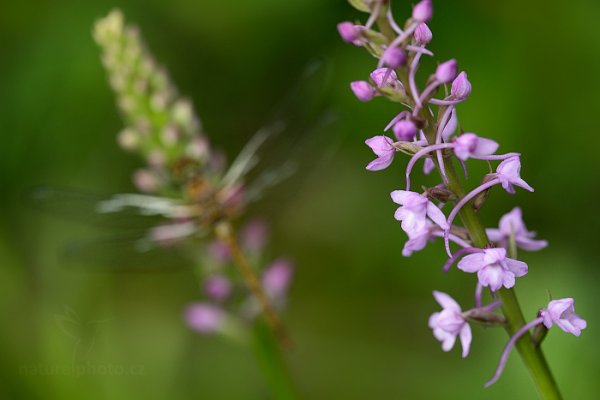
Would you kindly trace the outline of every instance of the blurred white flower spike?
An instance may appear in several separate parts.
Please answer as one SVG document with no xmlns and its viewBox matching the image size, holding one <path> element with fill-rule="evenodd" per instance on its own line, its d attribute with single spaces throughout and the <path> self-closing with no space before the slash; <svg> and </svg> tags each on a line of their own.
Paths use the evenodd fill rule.
<svg viewBox="0 0 600 400">
<path fill-rule="evenodd" d="M 290 343 L 270 297 L 247 258 L 245 249 L 240 243 L 231 223 L 241 217 L 248 203 L 260 197 L 265 188 L 272 186 L 294 171 L 289 163 L 277 170 L 271 170 L 257 177 L 254 184 L 247 185 L 248 174 L 259 162 L 258 151 L 267 139 L 282 130 L 281 124 L 275 124 L 256 133 L 240 152 L 236 159 L 226 169 L 223 154 L 212 147 L 189 100 L 181 97 L 163 68 L 159 66 L 142 41 L 138 29 L 125 23 L 122 12 L 114 10 L 96 23 L 93 34 L 102 51 L 102 61 L 108 73 L 110 85 L 116 94 L 118 107 L 126 126 L 117 137 L 117 141 L 124 150 L 135 153 L 145 161 L 145 167 L 134 172 L 132 181 L 141 193 L 129 194 L 118 194 L 98 204 L 97 211 L 101 213 L 113 213 L 131 210 L 143 215 L 159 216 L 167 219 L 150 230 L 146 238 L 147 246 L 168 246 L 184 240 L 213 237 L 227 248 L 247 287 L 282 345 Z M 200 327 L 208 314 L 197 310 L 213 310 L 215 306 L 192 307 L 186 315 L 188 322 L 200 332 L 218 332 Z M 207 267 L 202 272 L 203 277 L 212 277 L 212 271 Z"/>
</svg>

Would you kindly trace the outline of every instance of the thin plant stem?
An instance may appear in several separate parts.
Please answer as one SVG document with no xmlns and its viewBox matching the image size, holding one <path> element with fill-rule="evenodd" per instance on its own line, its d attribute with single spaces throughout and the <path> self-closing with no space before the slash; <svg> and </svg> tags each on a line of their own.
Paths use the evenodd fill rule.
<svg viewBox="0 0 600 400">
<path fill-rule="evenodd" d="M 226 222 L 221 222 L 216 226 L 215 231 L 218 237 L 226 243 L 231 252 L 233 260 L 244 280 L 248 288 L 256 298 L 260 305 L 268 325 L 275 334 L 280 345 L 284 348 L 291 348 L 291 342 L 283 325 L 270 301 L 268 299 L 257 277 L 249 263 L 238 241 L 234 230 L 230 223 Z"/>
<path fill-rule="evenodd" d="M 297 398 L 296 390 L 289 370 L 276 337 L 268 325 L 263 321 L 259 319 L 253 328 L 253 347 L 266 383 L 270 389 L 274 400 L 292 400 Z"/>
</svg>

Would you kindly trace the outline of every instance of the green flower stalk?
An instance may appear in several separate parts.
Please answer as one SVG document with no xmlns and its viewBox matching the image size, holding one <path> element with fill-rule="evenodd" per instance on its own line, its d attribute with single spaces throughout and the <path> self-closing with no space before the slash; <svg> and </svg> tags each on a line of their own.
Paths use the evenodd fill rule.
<svg viewBox="0 0 600 400">
<path fill-rule="evenodd" d="M 574 299 L 568 298 L 552 301 L 530 322 L 526 322 L 513 288 L 519 278 L 529 273 L 529 266 L 516 258 L 516 245 L 527 250 L 539 250 L 547 246 L 547 242 L 534 239 L 535 234 L 526 230 L 519 208 L 502 218 L 499 229 L 485 229 L 478 214 L 493 187 L 500 187 L 510 194 L 522 189 L 533 192 L 533 188 L 521 177 L 521 159 L 518 153 L 496 154 L 499 143 L 458 128 L 457 106 L 469 98 L 472 88 L 465 71 L 459 72 L 457 61 L 453 59 L 440 63 L 421 89 L 417 83 L 417 73 L 422 57 L 434 55 L 427 47 L 434 35 L 426 24 L 433 16 L 432 0 L 422 0 L 413 7 L 412 15 L 401 27 L 392 16 L 390 0 L 349 0 L 356 9 L 371 14 L 364 26 L 346 21 L 338 24 L 338 30 L 344 42 L 365 48 L 377 61 L 377 67 L 366 80 L 352 82 L 350 87 L 359 101 L 368 102 L 379 96 L 402 105 L 402 109 L 387 125 L 383 131 L 392 130 L 395 140 L 383 134 L 367 139 L 366 143 L 377 157 L 365 167 L 372 172 L 391 167 L 398 152 L 407 153 L 411 158 L 404 173 L 405 189 L 391 192 L 391 198 L 399 206 L 394 216 L 408 237 L 402 253 L 405 257 L 421 250 L 438 237 L 442 238 L 449 258 L 444 267 L 445 272 L 457 261 L 457 268 L 468 273 L 476 273 L 478 282 L 475 288 L 475 307 L 464 311 L 456 301 L 446 293 L 434 291 L 434 297 L 443 310 L 430 316 L 429 325 L 444 351 L 450 351 L 460 339 L 463 357 L 468 356 L 472 338 L 471 321 L 504 327 L 511 337 L 502 354 L 496 371 L 486 385 L 490 386 L 499 379 L 512 349 L 516 347 L 530 372 L 541 399 L 560 399 L 561 395 L 543 354 L 539 342 L 534 342 L 533 337 L 544 338 L 539 332 L 555 325 L 565 332 L 578 336 L 588 323 L 574 312 Z M 481 160 L 488 163 L 499 161 L 495 171 L 484 176 L 477 187 L 470 191 L 466 190 L 455 169 L 455 164 L 461 164 L 467 181 L 467 160 Z M 421 192 L 411 191 L 411 172 L 418 161 L 424 161 L 423 169 L 425 174 L 438 170 L 442 182 Z M 493 302 L 487 305 L 481 303 L 484 288 L 489 289 Z M 447 216 L 441 209 L 448 203 L 455 204 Z M 457 216 L 463 226 L 453 224 Z M 503 315 L 496 314 L 495 309 L 501 309 Z"/>
<path fill-rule="evenodd" d="M 273 303 L 274 299 L 268 292 L 249 260 L 233 227 L 233 222 L 242 215 L 246 202 L 246 187 L 243 180 L 245 175 L 253 166 L 255 151 L 265 139 L 265 135 L 256 135 L 227 170 L 221 154 L 212 149 L 189 100 L 180 96 L 163 68 L 159 66 L 142 41 L 138 29 L 125 23 L 122 12 L 115 10 L 97 22 L 92 34 L 102 51 L 102 61 L 108 73 L 110 84 L 116 95 L 118 106 L 126 126 L 118 135 L 118 142 L 122 148 L 140 156 L 147 166 L 135 172 L 133 180 L 139 191 L 153 195 L 119 195 L 101 205 L 101 210 L 107 212 L 117 211 L 129 207 L 137 208 L 144 214 L 160 215 L 168 218 L 166 223 L 153 229 L 148 238 L 156 245 L 172 244 L 183 240 L 212 237 L 227 247 L 246 287 L 253 294 L 254 302 L 262 312 L 268 325 L 282 345 L 288 344 L 289 340 Z M 201 332 L 208 329 L 206 324 L 220 320 L 221 310 L 200 307 L 189 312 L 187 320 Z"/>
</svg>

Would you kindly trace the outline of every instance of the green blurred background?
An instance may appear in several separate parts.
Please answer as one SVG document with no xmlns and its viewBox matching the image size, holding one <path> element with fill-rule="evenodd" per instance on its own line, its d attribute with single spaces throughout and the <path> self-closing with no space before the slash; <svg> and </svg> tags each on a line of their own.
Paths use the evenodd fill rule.
<svg viewBox="0 0 600 400">
<path fill-rule="evenodd" d="M 217 337 L 202 337 L 190 331 L 181 320 L 182 306 L 201 297 L 192 271 L 172 265 L 174 272 L 120 272 L 102 258 L 112 251 L 103 249 L 96 260 L 80 261 L 63 257 L 65 247 L 74 240 L 106 234 L 101 228 L 37 211 L 23 200 L 23 193 L 38 183 L 104 194 L 131 191 L 130 174 L 139 162 L 116 147 L 115 136 L 122 126 L 90 33 L 93 22 L 118 5 L 130 21 L 139 25 L 151 49 L 184 94 L 192 97 L 211 140 L 233 156 L 261 124 L 311 60 L 322 59 L 329 68 L 326 109 L 337 113 L 337 122 L 320 135 L 336 146 L 323 161 L 300 170 L 301 184 L 283 186 L 281 200 L 263 202 L 251 211 L 268 217 L 274 228 L 273 253 L 293 256 L 298 267 L 285 320 L 296 345 L 288 357 L 294 379 L 303 398 L 486 399 L 535 398 L 534 388 L 518 356 L 513 355 L 501 381 L 486 391 L 481 387 L 493 371 L 506 337 L 503 331 L 475 327 L 472 354 L 463 361 L 457 349 L 445 354 L 427 327 L 428 316 L 437 309 L 430 292 L 434 289 L 448 292 L 464 304 L 471 304 L 474 278 L 458 272 L 440 273 L 444 257 L 440 242 L 407 260 L 400 255 L 405 236 L 394 219 L 389 192 L 402 186 L 402 160 L 385 172 L 369 173 L 363 167 L 373 157 L 362 141 L 376 134 L 398 110 L 380 99 L 361 105 L 347 88 L 350 80 L 364 79 L 375 63 L 364 51 L 341 43 L 334 26 L 340 21 L 362 17 L 343 1 L 301 0 L 143 1 L 23 1 L 0 4 L 0 169 L 1 173 L 0 254 L 1 327 L 0 332 L 0 397 L 10 399 L 84 399 L 178 398 L 259 399 L 270 397 L 250 350 Z M 441 60 L 456 56 L 474 86 L 470 100 L 458 108 L 463 127 L 501 142 L 501 150 L 523 152 L 523 176 L 537 191 L 511 197 L 497 190 L 482 211 L 488 225 L 519 203 L 529 227 L 551 242 L 548 250 L 522 255 L 531 272 L 518 282 L 517 290 L 529 318 L 547 301 L 547 289 L 555 298 L 575 296 L 577 310 L 590 325 L 579 339 L 553 329 L 543 347 L 566 399 L 594 399 L 600 392 L 598 360 L 600 356 L 597 303 L 600 172 L 598 164 L 600 91 L 600 3 L 595 0 L 485 2 L 469 0 L 436 3 L 432 49 Z M 58 372 L 27 372 L 30 367 L 70 365 L 78 340 L 90 364 L 140 367 L 130 376 L 98 371 L 81 376 Z M 83 321 L 73 337 L 56 324 L 56 315 L 64 315 L 67 306 Z M 409 15 L 410 1 L 395 1 L 396 16 Z"/>
</svg>

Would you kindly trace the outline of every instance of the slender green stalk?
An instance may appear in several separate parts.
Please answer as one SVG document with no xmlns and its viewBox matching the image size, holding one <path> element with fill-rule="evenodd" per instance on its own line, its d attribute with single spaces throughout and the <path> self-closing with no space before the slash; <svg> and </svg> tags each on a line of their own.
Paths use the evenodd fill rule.
<svg viewBox="0 0 600 400">
<path fill-rule="evenodd" d="M 535 346 L 529 331 L 516 342 L 516 347 L 534 382 L 540 399 L 547 400 L 560 400 L 562 397 L 544 356 L 540 346 Z M 506 330 L 510 337 L 526 323 L 514 290 L 503 288 L 497 292 L 502 303 L 502 310 L 506 320 Z M 490 243 L 484 227 L 471 202 L 462 208 L 459 214 L 464 226 L 468 231 L 474 247 L 483 248 Z M 447 186 L 460 199 L 465 195 L 465 191 L 457 175 L 451 159 L 446 158 L 443 160 L 448 181 Z M 435 143 L 436 125 L 431 115 L 422 109 L 419 115 L 424 121 L 423 129 L 429 143 Z M 393 32 L 386 18 L 379 18 L 377 22 L 381 32 L 391 40 L 393 39 Z M 397 74 L 403 81 L 407 74 L 406 67 L 398 69 Z M 410 92 L 407 99 L 410 106 L 415 106 L 410 102 Z M 411 90 L 405 84 L 406 91 Z M 435 157 L 433 161 L 437 163 Z"/>
<path fill-rule="evenodd" d="M 295 388 L 290 374 L 279 344 L 272 330 L 262 321 L 258 320 L 255 325 L 253 333 L 253 344 L 265 381 L 271 392 L 273 399 L 280 400 L 292 400 L 297 398 Z"/>
</svg>

